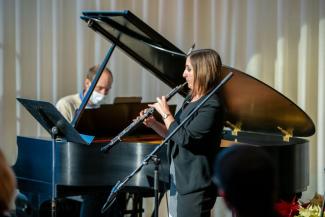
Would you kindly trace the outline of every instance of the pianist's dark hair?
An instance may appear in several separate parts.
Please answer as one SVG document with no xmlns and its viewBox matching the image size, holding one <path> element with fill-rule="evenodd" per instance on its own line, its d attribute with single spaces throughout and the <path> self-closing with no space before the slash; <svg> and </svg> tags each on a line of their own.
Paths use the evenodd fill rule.
<svg viewBox="0 0 325 217">
<path fill-rule="evenodd" d="M 260 216 L 261 213 L 268 213 L 268 217 L 273 212 L 274 214 L 274 205 L 276 197 L 276 175 L 274 162 L 268 154 L 259 147 L 248 145 L 234 145 L 225 149 L 219 153 L 215 162 L 212 180 L 224 194 L 225 201 L 230 208 L 235 210 L 239 216 Z"/>
<path fill-rule="evenodd" d="M 209 49 L 198 49 L 200 50 L 195 50 L 191 52 L 188 56 L 190 60 L 193 67 L 194 79 L 193 89 L 191 94 L 192 96 L 197 95 L 204 95 L 212 89 L 219 83 L 221 79 L 222 67 L 222 62 L 219 54 L 215 50 Z"/>
<path fill-rule="evenodd" d="M 86 79 L 90 79 L 88 80 L 93 81 L 94 78 L 98 69 L 99 69 L 100 65 L 95 65 L 91 67 L 90 67 L 86 75 Z M 113 78 L 112 72 L 106 67 L 105 68 L 103 72 L 107 71 L 111 76 Z"/>
</svg>

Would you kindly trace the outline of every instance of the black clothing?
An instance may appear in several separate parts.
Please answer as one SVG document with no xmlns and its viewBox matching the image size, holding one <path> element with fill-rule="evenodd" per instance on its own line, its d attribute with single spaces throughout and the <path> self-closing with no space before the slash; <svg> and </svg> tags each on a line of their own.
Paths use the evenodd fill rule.
<svg viewBox="0 0 325 217">
<path fill-rule="evenodd" d="M 212 189 L 207 189 L 203 191 L 199 191 L 183 195 L 179 194 L 177 197 L 177 217 L 210 217 L 210 212 L 214 205 L 216 200 L 216 196 L 214 190 Z"/>
<path fill-rule="evenodd" d="M 220 145 L 221 138 L 221 134 L 223 127 L 223 108 L 216 94 L 209 98 L 202 106 L 172 137 L 169 143 L 167 152 L 169 157 L 172 157 L 175 165 L 176 183 L 176 189 L 179 194 L 186 194 L 199 191 L 213 186 L 211 179 L 213 162 Z M 175 116 L 175 121 L 169 126 L 168 133 L 172 132 L 205 97 L 200 97 L 202 98 L 194 102 L 184 102 L 183 107 Z"/>
</svg>

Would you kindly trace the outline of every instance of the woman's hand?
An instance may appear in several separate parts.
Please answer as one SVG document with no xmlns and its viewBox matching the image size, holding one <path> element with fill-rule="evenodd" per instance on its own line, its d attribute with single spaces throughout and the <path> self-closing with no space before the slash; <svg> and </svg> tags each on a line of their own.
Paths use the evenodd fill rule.
<svg viewBox="0 0 325 217">
<path fill-rule="evenodd" d="M 160 97 L 162 98 L 157 97 L 157 103 L 151 104 L 149 104 L 149 107 L 155 108 L 156 111 L 162 116 L 166 130 L 165 133 L 173 121 L 175 120 L 173 116 L 170 111 L 169 106 L 167 103 L 165 96 Z"/>
<path fill-rule="evenodd" d="M 155 116 L 151 115 L 150 116 L 146 118 L 143 122 L 144 125 L 148 127 L 152 128 L 152 126 L 158 121 L 153 117 Z M 142 110 L 140 113 L 140 115 L 141 117 L 145 115 L 144 114 L 146 110 Z"/>
<path fill-rule="evenodd" d="M 149 104 L 149 108 L 150 107 L 156 108 L 154 109 L 164 118 L 165 115 L 170 116 L 171 114 L 169 107 L 169 105 L 167 103 L 165 96 L 160 97 L 162 98 L 157 97 L 157 103 L 151 104 Z"/>
<path fill-rule="evenodd" d="M 174 119 L 171 114 L 169 108 L 169 107 L 166 101 L 166 99 L 164 96 L 160 98 L 157 98 L 157 103 L 151 104 L 149 104 L 149 107 L 153 108 L 159 113 L 160 113 L 163 117 L 165 113 L 167 116 L 167 118 L 163 118 L 164 122 L 164 124 L 157 121 L 152 115 L 146 118 L 143 122 L 146 126 L 151 128 L 160 135 L 160 136 L 165 137 L 167 132 L 167 128 L 168 128 L 170 124 Z M 146 110 L 144 110 L 140 112 L 140 116 L 143 116 L 145 111 Z"/>
</svg>

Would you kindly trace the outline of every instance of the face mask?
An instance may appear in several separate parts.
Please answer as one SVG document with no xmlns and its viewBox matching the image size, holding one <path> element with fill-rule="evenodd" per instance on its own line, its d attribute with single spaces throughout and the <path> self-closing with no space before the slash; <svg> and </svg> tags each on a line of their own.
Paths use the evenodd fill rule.
<svg viewBox="0 0 325 217">
<path fill-rule="evenodd" d="M 103 102 L 106 97 L 106 95 L 104 95 L 94 90 L 90 98 L 90 102 L 94 105 L 98 105 L 102 103 L 100 102 Z"/>
</svg>

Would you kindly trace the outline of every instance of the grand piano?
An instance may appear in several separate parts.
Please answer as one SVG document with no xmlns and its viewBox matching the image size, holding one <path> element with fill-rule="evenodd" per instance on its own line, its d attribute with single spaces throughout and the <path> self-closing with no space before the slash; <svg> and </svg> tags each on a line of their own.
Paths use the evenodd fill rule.
<svg viewBox="0 0 325 217">
<path fill-rule="evenodd" d="M 106 190 L 134 170 L 147 154 L 151 152 L 160 141 L 144 128 L 133 132 L 132 140 L 124 140 L 107 153 L 100 152 L 100 148 L 132 121 L 138 111 L 132 115 L 128 110 L 135 107 L 135 103 L 125 103 L 109 105 L 98 110 L 90 110 L 84 109 L 78 121 L 74 127 L 79 133 L 96 135 L 95 141 L 89 145 L 80 144 L 69 141 L 65 138 L 58 139 L 55 151 L 55 182 L 51 182 L 52 166 L 52 158 L 51 139 L 17 136 L 18 152 L 18 159 L 14 167 L 17 176 L 19 189 L 23 192 L 34 195 L 33 208 L 37 209 L 43 202 L 50 199 L 53 192 L 53 183 L 57 198 L 93 192 Z M 305 112 L 289 99 L 269 86 L 241 71 L 227 66 L 223 66 L 223 74 L 233 73 L 232 78 L 220 89 L 219 94 L 223 101 L 226 110 L 225 119 L 224 137 L 221 146 L 226 147 L 235 143 L 255 145 L 266 150 L 276 162 L 278 177 L 278 187 L 279 197 L 290 197 L 306 190 L 309 183 L 309 145 L 308 140 L 301 138 L 313 135 L 315 131 L 314 123 Z M 175 46 L 129 11 L 84 11 L 81 18 L 93 30 L 123 51 L 131 58 L 141 65 L 163 82 L 172 88 L 184 82 L 182 75 L 186 58 L 186 54 Z M 143 168 L 139 174 L 129 181 L 124 189 L 145 196 L 152 196 L 153 186 L 153 165 L 148 165 Z M 168 188 L 168 168 L 164 148 L 158 153 L 161 160 L 160 174 L 161 192 Z M 115 117 L 118 113 L 129 114 L 119 118 L 119 123 Z M 116 113 L 112 115 L 111 110 L 122 105 L 124 109 L 116 109 Z M 91 126 L 107 125 L 99 131 Z M 186 96 L 186 89 L 179 93 Z M 119 126 L 112 128 L 113 123 Z"/>
</svg>

